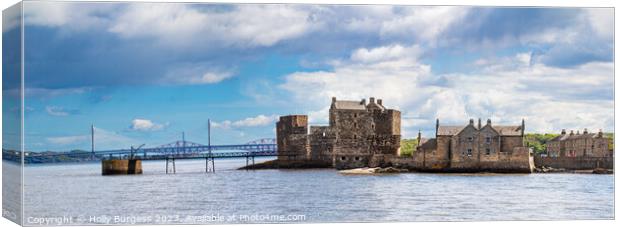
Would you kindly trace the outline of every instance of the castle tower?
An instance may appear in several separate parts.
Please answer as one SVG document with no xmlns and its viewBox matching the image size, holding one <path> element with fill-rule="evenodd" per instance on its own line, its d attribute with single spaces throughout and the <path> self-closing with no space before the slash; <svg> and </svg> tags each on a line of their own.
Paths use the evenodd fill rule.
<svg viewBox="0 0 620 227">
<path fill-rule="evenodd" d="M 278 160 L 302 160 L 307 158 L 309 152 L 308 133 L 308 115 L 289 115 L 287 116 L 281 116 L 279 121 L 276 124 L 276 135 L 278 154 Z"/>
</svg>

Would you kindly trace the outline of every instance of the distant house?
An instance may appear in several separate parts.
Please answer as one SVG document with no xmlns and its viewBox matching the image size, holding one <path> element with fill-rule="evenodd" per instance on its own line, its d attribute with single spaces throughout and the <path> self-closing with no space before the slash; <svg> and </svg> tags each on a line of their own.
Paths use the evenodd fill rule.
<svg viewBox="0 0 620 227">
<path fill-rule="evenodd" d="M 467 171 L 530 172 L 533 165 L 530 156 L 531 150 L 524 145 L 524 136 L 525 124 L 523 120 L 520 125 L 504 126 L 491 124 L 491 120 L 487 120 L 486 124 L 482 126 L 480 118 L 477 125 L 474 124 L 474 120 L 470 119 L 469 124 L 461 126 L 446 126 L 440 125 L 438 119 L 436 126 L 436 138 L 423 141 L 419 135 L 420 144 L 415 153 L 414 158 L 419 163 L 420 169 L 433 170 Z"/>
<path fill-rule="evenodd" d="M 560 135 L 550 140 L 547 144 L 547 152 L 549 157 L 608 157 L 613 156 L 613 153 L 609 151 L 609 142 L 607 138 L 604 138 L 602 130 L 597 133 L 589 133 L 586 128 L 581 135 L 578 130 L 575 134 L 572 129 L 568 135 L 565 129 L 563 129 Z"/>
</svg>

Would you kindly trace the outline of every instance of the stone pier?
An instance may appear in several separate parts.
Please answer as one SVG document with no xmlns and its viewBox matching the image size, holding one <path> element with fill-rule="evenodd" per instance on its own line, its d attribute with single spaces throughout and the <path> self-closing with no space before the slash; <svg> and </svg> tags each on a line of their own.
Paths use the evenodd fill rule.
<svg viewBox="0 0 620 227">
<path fill-rule="evenodd" d="M 142 174 L 142 167 L 141 160 L 134 159 L 130 160 L 102 160 L 102 175 L 119 175 L 138 174 Z"/>
</svg>

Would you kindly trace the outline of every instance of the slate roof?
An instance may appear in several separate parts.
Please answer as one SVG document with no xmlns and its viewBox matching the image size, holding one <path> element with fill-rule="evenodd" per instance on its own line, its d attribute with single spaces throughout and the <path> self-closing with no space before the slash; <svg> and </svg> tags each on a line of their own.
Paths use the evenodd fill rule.
<svg viewBox="0 0 620 227">
<path fill-rule="evenodd" d="M 437 135 L 440 136 L 450 136 L 458 134 L 461 130 L 465 128 L 465 126 L 439 126 L 437 131 Z"/>
<path fill-rule="evenodd" d="M 596 133 L 589 133 L 585 134 L 574 134 L 572 135 L 568 134 L 560 135 L 550 140 L 553 141 L 560 141 L 571 140 L 587 138 L 595 138 L 599 135 Z"/>
<path fill-rule="evenodd" d="M 502 136 L 520 136 L 522 130 L 521 126 L 499 126 L 501 125 L 493 126 L 494 125 L 490 126 L 495 130 Z M 438 136 L 452 136 L 457 134 L 467 126 L 439 126 L 437 133 Z"/>
<path fill-rule="evenodd" d="M 492 128 L 496 130 L 500 135 L 505 136 L 520 136 L 522 131 L 522 127 L 520 126 L 501 126 L 497 125 L 499 126 L 492 126 Z"/>
<path fill-rule="evenodd" d="M 420 147 L 421 148 L 425 150 L 429 150 L 436 149 L 437 145 L 437 143 L 436 139 L 432 138 L 433 139 L 426 139 L 422 138 L 420 144 L 421 144 Z"/>
<path fill-rule="evenodd" d="M 334 104 L 335 109 L 339 109 L 358 110 L 366 110 L 366 107 L 362 102 L 358 101 L 336 101 Z"/>
<path fill-rule="evenodd" d="M 385 110 L 385 106 L 384 108 L 383 106 L 376 103 L 370 103 L 367 105 L 368 109 L 376 108 L 381 110 Z"/>
</svg>

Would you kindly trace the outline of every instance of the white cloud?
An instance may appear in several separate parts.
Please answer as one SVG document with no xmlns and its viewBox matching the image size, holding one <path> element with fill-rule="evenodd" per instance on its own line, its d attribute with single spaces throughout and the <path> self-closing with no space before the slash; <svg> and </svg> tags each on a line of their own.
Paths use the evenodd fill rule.
<svg viewBox="0 0 620 227">
<path fill-rule="evenodd" d="M 329 104 L 331 97 L 335 96 L 341 99 L 352 99 L 356 100 L 372 96 L 384 99 L 388 105 L 396 104 L 403 107 L 417 100 L 418 95 L 422 90 L 418 85 L 428 77 L 430 72 L 430 66 L 418 62 L 416 58 L 419 47 L 395 45 L 370 49 L 363 48 L 354 51 L 350 58 L 336 63 L 333 71 L 298 72 L 285 76 L 285 83 L 278 87 L 292 93 L 292 97 L 302 106 L 318 109 L 322 109 Z M 377 53 L 391 53 L 382 55 Z"/>
<path fill-rule="evenodd" d="M 110 149 L 116 149 L 128 147 L 138 143 L 137 141 L 131 138 L 122 135 L 115 132 L 110 131 L 100 128 L 95 128 L 95 147 L 97 150 Z M 91 138 L 91 134 L 85 134 L 81 135 L 60 136 L 56 137 L 47 137 L 45 140 L 53 145 L 77 147 L 90 147 Z"/>
<path fill-rule="evenodd" d="M 388 18 L 382 23 L 381 30 L 382 36 L 392 37 L 415 36 L 420 40 L 433 44 L 437 39 L 441 35 L 452 25 L 457 22 L 460 22 L 469 13 L 469 8 L 461 6 L 434 6 L 432 7 L 406 7 L 402 9 L 403 13 L 401 15 Z"/>
<path fill-rule="evenodd" d="M 587 8 L 589 9 L 584 9 L 588 22 L 590 22 L 590 25 L 598 36 L 603 39 L 608 41 L 613 40 L 614 24 L 614 8 Z"/>
<path fill-rule="evenodd" d="M 434 127 L 434 119 L 440 117 L 442 124 L 466 124 L 469 118 L 492 118 L 494 122 L 501 124 L 519 124 L 522 118 L 526 119 L 528 132 L 554 132 L 564 128 L 602 128 L 606 130 L 613 129 L 613 63 L 592 62 L 573 68 L 563 68 L 547 66 L 532 59 L 531 52 L 519 53 L 514 56 L 500 59 L 480 59 L 476 60 L 481 69 L 468 73 L 436 75 L 431 72 L 430 66 L 420 63 L 416 58 L 421 52 L 418 48 L 392 45 L 368 49 L 354 50 L 349 58 L 338 60 L 331 71 L 297 72 L 285 76 L 285 82 L 279 87 L 289 92 L 297 105 L 304 106 L 310 114 L 313 122 L 327 122 L 326 108 L 333 97 L 356 100 L 369 97 L 382 98 L 385 106 L 400 109 L 409 122 L 403 125 L 403 136 L 408 137 L 416 136 L 417 128 L 426 129 L 428 134 Z M 411 125 L 412 121 L 419 125 Z"/>
<path fill-rule="evenodd" d="M 166 125 L 162 124 L 154 123 L 153 121 L 146 119 L 133 119 L 131 124 L 129 128 L 132 130 L 139 131 L 155 131 L 163 129 Z"/>
<path fill-rule="evenodd" d="M 249 117 L 241 120 L 235 121 L 226 120 L 221 122 L 211 122 L 212 127 L 225 129 L 236 128 L 251 127 L 266 126 L 272 124 L 278 119 L 278 115 L 261 115 L 263 114 L 253 117 Z"/>
<path fill-rule="evenodd" d="M 234 5 L 231 10 L 200 10 L 185 4 L 176 4 L 172 3 L 160 4 L 156 3 L 152 4 L 141 3 L 139 4 L 131 4 L 116 20 L 110 27 L 109 31 L 129 39 L 138 38 L 154 38 L 163 44 L 176 47 L 183 46 L 209 45 L 214 46 L 220 45 L 244 47 L 271 46 L 284 40 L 298 37 L 310 31 L 316 26 L 311 19 L 311 15 L 306 10 L 302 10 L 303 6 L 291 5 Z"/>
<path fill-rule="evenodd" d="M 62 107 L 56 106 L 46 106 L 46 108 L 45 109 L 48 114 L 54 116 L 67 116 L 75 114 L 79 112 L 79 111 L 71 109 L 67 109 Z"/>
<path fill-rule="evenodd" d="M 175 67 L 168 71 L 161 80 L 160 83 L 165 84 L 214 84 L 231 78 L 235 76 L 234 72 L 231 70 L 222 70 L 215 68 L 210 68 L 207 63 L 202 64 L 199 63 L 195 64 L 184 64 L 180 66 Z"/>
<path fill-rule="evenodd" d="M 36 1 L 32 2 L 24 2 L 24 23 L 30 25 L 55 27 L 72 30 L 80 30 L 98 28 L 105 26 L 110 23 L 110 18 L 118 8 L 118 4 L 108 3 L 103 3 L 93 4 L 69 2 L 55 2 Z"/>
</svg>

